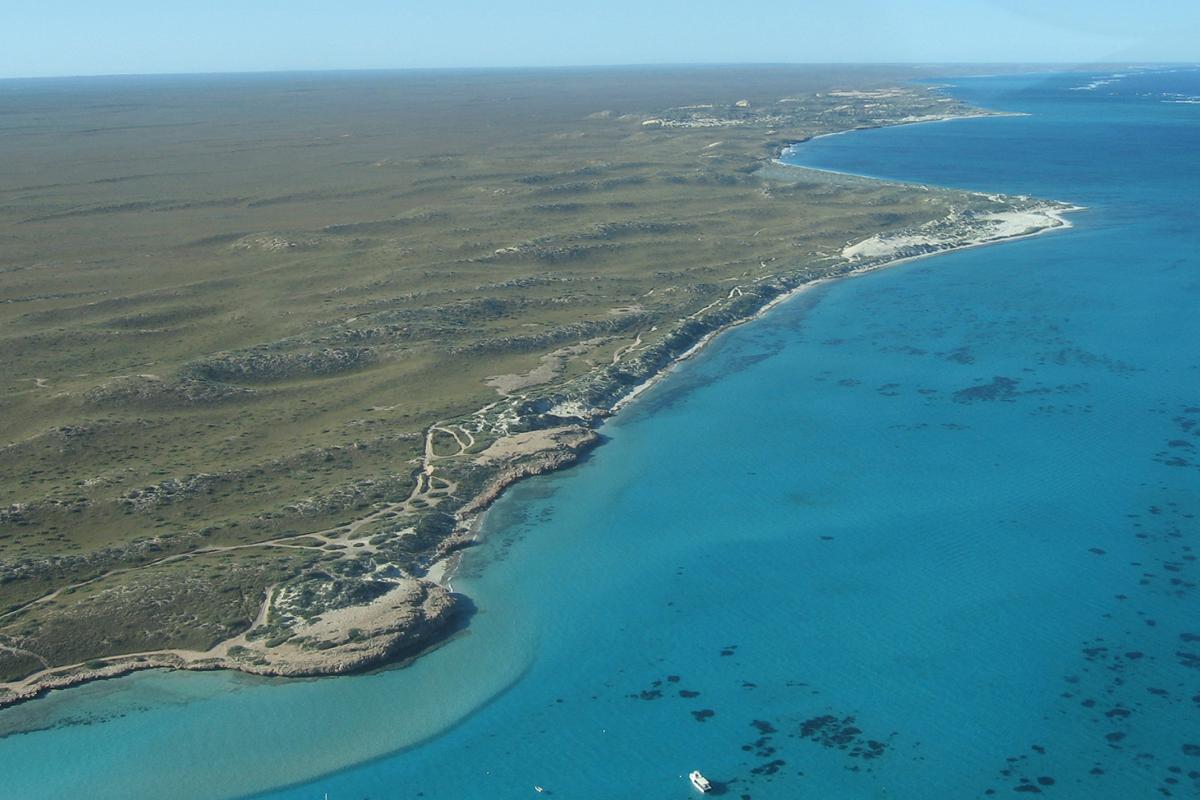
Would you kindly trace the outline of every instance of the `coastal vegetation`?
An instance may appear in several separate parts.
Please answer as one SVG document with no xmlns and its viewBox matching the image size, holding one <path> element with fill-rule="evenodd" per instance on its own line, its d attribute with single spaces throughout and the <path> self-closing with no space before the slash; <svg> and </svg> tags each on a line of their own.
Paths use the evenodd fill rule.
<svg viewBox="0 0 1200 800">
<path fill-rule="evenodd" d="M 463 605 L 434 580 L 449 554 L 470 544 L 469 521 L 511 481 L 571 463 L 598 440 L 594 424 L 624 398 L 717 330 L 743 320 L 804 283 L 938 250 L 1030 233 L 1061 223 L 1054 207 L 1032 200 L 875 181 L 779 166 L 773 161 L 787 144 L 824 133 L 977 114 L 898 68 L 760 68 L 250 76 L 12 83 L 0 90 L 0 354 L 0 704 L 78 680 L 152 666 L 242 669 L 280 674 L 340 673 L 413 652 L 453 628 Z"/>
</svg>

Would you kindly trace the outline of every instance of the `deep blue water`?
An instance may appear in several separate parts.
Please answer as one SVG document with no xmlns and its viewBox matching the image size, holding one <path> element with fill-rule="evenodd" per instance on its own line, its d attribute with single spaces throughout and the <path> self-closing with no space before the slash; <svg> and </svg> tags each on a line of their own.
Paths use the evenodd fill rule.
<svg viewBox="0 0 1200 800">
<path fill-rule="evenodd" d="M 981 105 L 1030 114 L 863 132 L 808 142 L 789 157 L 801 164 L 928 183 L 1045 196 L 1086 205 L 1071 231 L 914 262 L 808 291 L 753 324 L 733 329 L 604 428 L 612 440 L 576 469 L 522 483 L 496 505 L 456 584 L 481 606 L 468 633 L 407 669 L 354 678 L 282 683 L 222 674 L 147 674 L 75 689 L 0 714 L 0 772 L 9 797 L 215 797 L 264 789 L 270 798 L 523 798 L 539 783 L 557 798 L 686 798 L 693 792 L 682 775 L 699 766 L 733 798 L 966 798 L 1027 792 L 1072 799 L 1195 797 L 1200 791 L 1200 567 L 1200 232 L 1194 208 L 1200 185 L 1200 105 L 1168 101 L 1200 96 L 1200 71 L 1132 75 L 1088 90 L 1074 89 L 1107 76 L 1051 75 L 957 80 L 954 94 Z"/>
</svg>

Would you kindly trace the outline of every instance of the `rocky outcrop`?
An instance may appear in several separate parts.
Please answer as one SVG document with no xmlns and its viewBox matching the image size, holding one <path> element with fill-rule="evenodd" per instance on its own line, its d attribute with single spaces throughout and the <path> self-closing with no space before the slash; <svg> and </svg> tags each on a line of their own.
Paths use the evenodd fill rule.
<svg viewBox="0 0 1200 800">
<path fill-rule="evenodd" d="M 152 485 L 130 490 L 116 499 L 119 504 L 134 511 L 143 511 L 165 505 L 203 493 L 211 493 L 220 480 L 218 476 L 205 473 L 199 473 L 171 479 Z"/>
<path fill-rule="evenodd" d="M 266 645 L 230 645 L 221 666 L 256 674 L 282 676 L 309 676 L 343 674 L 362 670 L 415 654 L 438 641 L 452 629 L 459 606 L 456 596 L 440 585 L 424 580 L 404 579 L 392 583 L 393 588 L 367 603 L 326 611 L 312 621 L 294 625 L 289 641 L 273 647 Z"/>
<path fill-rule="evenodd" d="M 208 381 L 267 381 L 301 377 L 313 377 L 338 373 L 362 367 L 373 361 L 374 353 L 368 348 L 331 348 L 309 352 L 272 352 L 267 349 L 217 354 L 207 359 L 193 363 L 186 369 L 195 378 Z"/>
<path fill-rule="evenodd" d="M 242 637 L 222 643 L 207 653 L 173 650 L 128 655 L 47 670 L 15 683 L 0 685 L 0 708 L 43 695 L 49 691 L 97 680 L 117 677 L 148 668 L 198 670 L 232 669 L 256 675 L 297 677 L 342 674 L 361 671 L 412 656 L 440 642 L 457 627 L 461 603 L 458 597 L 440 585 L 424 580 L 404 579 L 393 582 L 393 588 L 367 604 L 329 611 L 313 621 L 297 625 L 292 638 L 280 644 L 251 642 Z"/>
<path fill-rule="evenodd" d="M 480 456 L 476 463 L 504 463 L 478 493 L 458 510 L 457 515 L 460 520 L 466 519 L 484 510 L 494 502 L 507 487 L 524 478 L 557 470 L 576 462 L 587 451 L 599 444 L 601 436 L 593 430 L 581 425 L 571 425 L 555 429 L 536 431 L 540 436 L 528 439 L 528 448 L 526 452 L 516 449 L 507 452 L 494 446 Z"/>
<path fill-rule="evenodd" d="M 167 381 L 152 375 L 138 375 L 118 378 L 90 389 L 84 394 L 84 402 L 90 406 L 105 407 L 148 406 L 153 407 L 192 407 L 209 405 L 236 399 L 244 399 L 255 394 L 253 389 L 238 387 L 217 381 L 186 376 L 178 380 Z"/>
</svg>

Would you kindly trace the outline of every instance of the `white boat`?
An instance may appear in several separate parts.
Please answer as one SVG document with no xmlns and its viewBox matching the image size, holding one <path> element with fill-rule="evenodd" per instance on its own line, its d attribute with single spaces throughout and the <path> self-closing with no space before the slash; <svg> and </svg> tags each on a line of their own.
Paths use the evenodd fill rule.
<svg viewBox="0 0 1200 800">
<path fill-rule="evenodd" d="M 699 770 L 694 770 L 689 774 L 689 778 L 693 786 L 701 793 L 708 793 L 712 791 L 712 785 L 708 779 L 703 776 Z"/>
</svg>

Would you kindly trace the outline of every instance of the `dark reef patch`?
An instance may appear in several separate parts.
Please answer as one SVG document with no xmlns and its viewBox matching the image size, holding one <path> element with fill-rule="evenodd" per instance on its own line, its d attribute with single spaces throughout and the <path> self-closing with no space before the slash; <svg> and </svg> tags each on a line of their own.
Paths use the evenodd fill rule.
<svg viewBox="0 0 1200 800">
<path fill-rule="evenodd" d="M 1175 654 L 1181 665 L 1190 669 L 1200 669 L 1200 655 L 1185 651 L 1176 651 Z"/>
<path fill-rule="evenodd" d="M 855 716 L 846 716 L 842 718 L 827 714 L 809 719 L 802 723 L 798 735 L 802 738 L 811 740 L 826 748 L 846 751 L 850 757 L 870 760 L 883 755 L 888 745 L 883 741 L 862 737 L 863 731 L 857 726 Z"/>
<path fill-rule="evenodd" d="M 769 762 L 764 763 L 756 767 L 751 769 L 751 773 L 757 775 L 773 775 L 780 771 L 787 763 L 782 759 L 776 759 Z"/>
<path fill-rule="evenodd" d="M 1019 380 L 1001 376 L 995 376 L 990 383 L 973 386 L 958 390 L 952 395 L 955 403 L 968 404 L 981 401 L 988 402 L 1013 402 L 1020 393 L 1017 389 Z"/>
<path fill-rule="evenodd" d="M 966 365 L 975 363 L 975 357 L 970 347 L 961 347 L 957 349 L 944 354 L 944 359 L 955 363 Z"/>
</svg>

